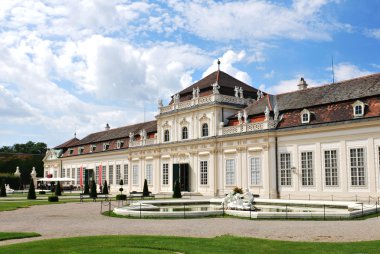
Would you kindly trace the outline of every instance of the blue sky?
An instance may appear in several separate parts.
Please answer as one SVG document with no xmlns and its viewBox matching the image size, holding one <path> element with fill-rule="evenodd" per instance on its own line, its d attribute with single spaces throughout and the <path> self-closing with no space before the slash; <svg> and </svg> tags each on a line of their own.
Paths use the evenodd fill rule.
<svg viewBox="0 0 380 254">
<path fill-rule="evenodd" d="M 92 132 L 103 130 L 107 122 L 112 128 L 143 121 L 145 107 L 145 120 L 152 120 L 157 112 L 157 101 L 160 97 L 167 103 L 171 95 L 216 70 L 216 59 L 221 59 L 221 70 L 253 86 L 274 94 L 295 90 L 300 76 L 304 77 L 311 87 L 332 82 L 331 59 L 334 58 L 334 74 L 337 81 L 380 72 L 380 0 L 351 1 L 347 0 L 239 1 L 128 1 L 106 0 L 82 1 L 78 0 L 60 1 L 13 1 L 1 0 L 0 8 L 0 146 L 29 141 L 42 141 L 53 147 L 73 137 L 75 131 L 80 139 Z"/>
</svg>

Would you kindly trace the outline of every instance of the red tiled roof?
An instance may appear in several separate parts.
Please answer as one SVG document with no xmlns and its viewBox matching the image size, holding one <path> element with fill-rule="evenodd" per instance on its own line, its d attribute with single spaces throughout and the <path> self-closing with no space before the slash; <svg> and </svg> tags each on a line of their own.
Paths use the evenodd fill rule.
<svg viewBox="0 0 380 254">
<path fill-rule="evenodd" d="M 56 149 L 62 149 L 70 147 L 75 145 L 79 140 L 79 139 L 75 137 L 76 138 L 73 138 L 67 141 L 62 144 L 55 147 L 53 148 Z"/>
</svg>

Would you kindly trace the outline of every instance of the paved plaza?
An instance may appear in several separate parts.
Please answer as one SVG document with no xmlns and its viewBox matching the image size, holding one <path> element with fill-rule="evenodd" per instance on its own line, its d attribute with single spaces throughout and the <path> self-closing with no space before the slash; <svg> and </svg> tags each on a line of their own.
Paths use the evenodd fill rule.
<svg viewBox="0 0 380 254">
<path fill-rule="evenodd" d="M 20 239 L 5 241 L 0 241 L 0 245 L 4 245 L 18 242 L 33 241 L 37 239 L 43 239 L 95 235 L 162 235 L 173 236 L 211 237 L 229 234 L 230 235 L 296 241 L 327 241 L 331 242 L 380 240 L 380 217 L 365 220 L 345 221 L 321 221 L 267 220 L 247 220 L 235 218 L 210 218 L 188 219 L 129 219 L 108 217 L 100 214 L 100 202 L 87 202 L 85 203 L 72 203 L 34 206 L 11 211 L 0 212 L 0 231 L 36 232 L 41 234 L 41 237 L 26 239 Z"/>
</svg>

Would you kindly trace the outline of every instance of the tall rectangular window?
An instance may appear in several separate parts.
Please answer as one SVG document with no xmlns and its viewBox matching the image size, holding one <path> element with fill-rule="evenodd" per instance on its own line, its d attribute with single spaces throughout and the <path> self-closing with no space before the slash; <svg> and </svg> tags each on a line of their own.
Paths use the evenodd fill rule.
<svg viewBox="0 0 380 254">
<path fill-rule="evenodd" d="M 283 186 L 291 186 L 292 184 L 291 166 L 291 162 L 290 157 L 291 159 L 290 153 L 281 153 L 280 156 L 280 184 Z"/>
<path fill-rule="evenodd" d="M 80 183 L 80 168 L 77 168 L 76 175 L 76 184 L 79 185 Z"/>
<path fill-rule="evenodd" d="M 106 166 L 102 166 L 102 186 L 106 180 Z"/>
<path fill-rule="evenodd" d="M 61 177 L 64 178 L 65 176 L 66 169 L 61 169 Z"/>
<path fill-rule="evenodd" d="M 338 186 L 338 173 L 337 154 L 337 150 L 328 150 L 324 151 L 324 155 L 325 175 L 325 185 L 328 186 Z"/>
<path fill-rule="evenodd" d="M 301 152 L 301 161 L 302 185 L 305 186 L 312 186 L 314 185 L 313 176 L 313 153 L 311 152 Z"/>
<path fill-rule="evenodd" d="M 66 171 L 66 176 L 69 178 L 71 178 L 70 172 L 71 174 L 71 172 L 69 168 L 67 168 Z"/>
<path fill-rule="evenodd" d="M 133 165 L 132 170 L 132 184 L 134 185 L 138 185 L 139 172 L 138 171 L 138 165 Z"/>
<path fill-rule="evenodd" d="M 350 160 L 351 180 L 351 185 L 354 186 L 363 186 L 366 184 L 365 181 L 365 173 L 364 152 L 364 148 L 354 148 L 350 149 Z"/>
<path fill-rule="evenodd" d="M 76 175 L 75 172 L 75 168 L 73 168 L 71 169 L 72 173 L 71 171 L 71 176 L 74 180 Z M 72 184 L 76 184 L 75 179 L 72 183 Z"/>
<path fill-rule="evenodd" d="M 120 183 L 121 171 L 121 165 L 116 165 L 116 184 L 119 184 Z"/>
<path fill-rule="evenodd" d="M 169 183 L 169 164 L 165 163 L 164 162 L 162 169 L 162 184 L 164 185 L 168 185 Z"/>
<path fill-rule="evenodd" d="M 97 183 L 99 180 L 99 167 L 101 166 L 96 166 L 95 169 L 95 182 Z"/>
<path fill-rule="evenodd" d="M 148 185 L 151 185 L 152 183 L 153 168 L 152 164 L 147 164 L 146 166 L 146 170 L 145 175 L 147 182 Z"/>
<path fill-rule="evenodd" d="M 203 185 L 207 185 L 208 183 L 208 161 L 200 161 L 200 184 Z"/>
<path fill-rule="evenodd" d="M 109 179 L 109 183 L 110 185 L 114 183 L 113 180 L 113 176 L 114 174 L 113 169 L 113 165 L 109 165 L 109 173 L 108 171 L 109 175 L 108 173 Z"/>
<path fill-rule="evenodd" d="M 235 160 L 233 159 L 227 159 L 226 162 L 226 185 L 234 185 L 235 183 Z"/>
<path fill-rule="evenodd" d="M 128 168 L 128 164 L 124 164 L 124 184 L 127 185 L 129 184 L 129 179 Z"/>
<path fill-rule="evenodd" d="M 253 157 L 251 158 L 250 159 L 250 184 L 253 185 L 261 185 L 261 161 L 260 157 Z"/>
</svg>

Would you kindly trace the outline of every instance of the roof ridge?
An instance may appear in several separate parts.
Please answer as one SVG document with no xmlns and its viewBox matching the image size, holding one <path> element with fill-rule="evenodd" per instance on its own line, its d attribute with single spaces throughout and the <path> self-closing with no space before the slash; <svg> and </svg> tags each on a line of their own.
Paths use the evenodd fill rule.
<svg viewBox="0 0 380 254">
<path fill-rule="evenodd" d="M 337 82 L 324 84 L 315 86 L 300 90 L 297 90 L 281 93 L 275 95 L 281 95 L 293 93 L 305 91 L 310 91 L 310 90 L 319 88 L 324 87 L 336 85 L 341 85 L 348 82 L 356 80 L 370 77 L 380 75 L 380 71 L 379 73 L 374 73 L 358 77 L 344 80 Z"/>
</svg>

